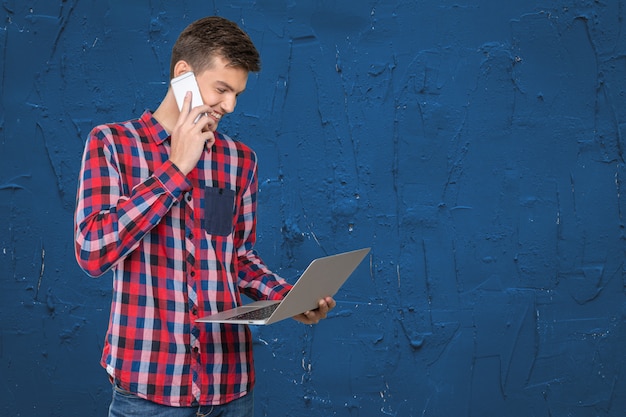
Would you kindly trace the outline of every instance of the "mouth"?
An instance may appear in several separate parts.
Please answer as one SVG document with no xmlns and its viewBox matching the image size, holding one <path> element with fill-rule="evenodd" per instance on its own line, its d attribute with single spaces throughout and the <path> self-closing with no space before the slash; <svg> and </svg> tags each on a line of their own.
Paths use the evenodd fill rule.
<svg viewBox="0 0 626 417">
<path fill-rule="evenodd" d="M 194 122 L 195 123 L 196 123 L 204 116 L 212 118 L 214 121 L 216 127 L 219 123 L 219 122 L 223 115 L 220 113 L 213 111 L 209 112 L 208 112 L 198 115 L 198 116 Z"/>
<path fill-rule="evenodd" d="M 219 122 L 222 117 L 222 114 L 215 112 L 209 112 L 211 113 L 206 113 L 210 116 L 218 122 Z"/>
</svg>

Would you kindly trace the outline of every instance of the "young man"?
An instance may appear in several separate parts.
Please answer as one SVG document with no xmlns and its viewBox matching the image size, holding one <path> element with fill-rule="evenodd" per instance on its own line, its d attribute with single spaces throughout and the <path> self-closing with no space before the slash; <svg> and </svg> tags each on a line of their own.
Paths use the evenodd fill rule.
<svg viewBox="0 0 626 417">
<path fill-rule="evenodd" d="M 246 87 L 248 72 L 260 70 L 258 53 L 248 36 L 234 23 L 220 17 L 207 17 L 194 22 L 183 31 L 173 47 L 170 74 L 172 78 L 190 71 L 195 73 L 204 104 L 191 109 L 191 94 L 187 94 L 181 112 L 170 87 L 156 112 L 145 111 L 139 119 L 99 126 L 92 130 L 86 144 L 79 181 L 75 218 L 76 256 L 79 264 L 89 275 L 99 276 L 112 269 L 113 274 L 113 296 L 102 361 L 114 387 L 109 416 L 193 416 L 209 413 L 224 417 L 252 416 L 254 376 L 251 335 L 248 326 L 197 324 L 195 318 L 240 305 L 242 293 L 254 299 L 281 299 L 292 287 L 268 269 L 253 248 L 256 240 L 257 159 L 249 147 L 216 131 L 222 117 L 234 110 L 238 96 Z M 319 308 L 294 318 L 306 324 L 318 323 L 335 305 L 335 301 L 329 297 L 319 301 Z"/>
</svg>

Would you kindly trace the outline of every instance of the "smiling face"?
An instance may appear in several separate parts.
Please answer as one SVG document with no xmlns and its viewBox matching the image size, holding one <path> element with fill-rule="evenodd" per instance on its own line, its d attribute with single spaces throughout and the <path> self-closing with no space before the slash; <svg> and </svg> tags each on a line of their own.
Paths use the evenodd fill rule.
<svg viewBox="0 0 626 417">
<path fill-rule="evenodd" d="M 213 60 L 211 65 L 206 69 L 196 73 L 196 78 L 204 104 L 209 105 L 213 111 L 208 115 L 215 119 L 217 125 L 222 117 L 227 114 L 233 112 L 236 106 L 238 96 L 245 90 L 248 77 L 248 72 L 242 68 L 229 65 L 229 62 L 217 55 Z"/>
<path fill-rule="evenodd" d="M 218 16 L 210 16 L 196 20 L 188 25 L 181 33 L 173 46 L 170 64 L 170 79 L 185 73 L 194 70 L 204 104 L 211 107 L 210 116 L 217 122 L 226 114 L 232 112 L 236 105 L 238 95 L 245 89 L 249 72 L 258 72 L 260 68 L 260 57 L 251 39 L 236 23 Z M 166 129 L 173 128 L 179 115 L 173 94 L 168 94 L 159 113 L 157 109 L 158 120 Z"/>
</svg>

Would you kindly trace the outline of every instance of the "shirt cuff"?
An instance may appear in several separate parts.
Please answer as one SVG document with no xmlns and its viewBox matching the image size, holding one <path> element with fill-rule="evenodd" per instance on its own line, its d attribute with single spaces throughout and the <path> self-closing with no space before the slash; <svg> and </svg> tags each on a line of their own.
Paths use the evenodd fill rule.
<svg viewBox="0 0 626 417">
<path fill-rule="evenodd" d="M 192 185 L 188 178 L 179 169 L 175 164 L 168 160 L 153 173 L 153 175 L 163 186 L 163 187 L 175 200 L 180 201 L 184 193 L 192 189 Z"/>
<path fill-rule="evenodd" d="M 273 300 L 280 300 L 284 298 L 287 294 L 293 287 L 294 286 L 290 284 L 285 281 L 284 281 L 280 283 L 271 288 L 271 292 L 268 298 L 268 299 Z"/>
</svg>

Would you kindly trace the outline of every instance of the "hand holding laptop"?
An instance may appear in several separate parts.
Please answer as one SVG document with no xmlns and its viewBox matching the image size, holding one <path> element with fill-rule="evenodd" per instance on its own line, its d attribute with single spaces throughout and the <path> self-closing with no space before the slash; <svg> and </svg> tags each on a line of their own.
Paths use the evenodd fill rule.
<svg viewBox="0 0 626 417">
<path fill-rule="evenodd" d="M 325 319 L 329 311 L 333 309 L 336 305 L 335 300 L 331 297 L 325 297 L 319 301 L 317 309 L 307 311 L 297 315 L 292 318 L 304 324 L 317 324 L 321 319 Z"/>
<path fill-rule="evenodd" d="M 195 322 L 265 325 L 274 323 L 290 317 L 305 324 L 314 324 L 325 317 L 330 310 L 335 307 L 336 303 L 333 297 L 338 290 L 369 252 L 370 248 L 361 249 L 315 259 L 309 265 L 289 292 L 282 300 L 260 300 L 241 306 L 199 318 Z"/>
</svg>

